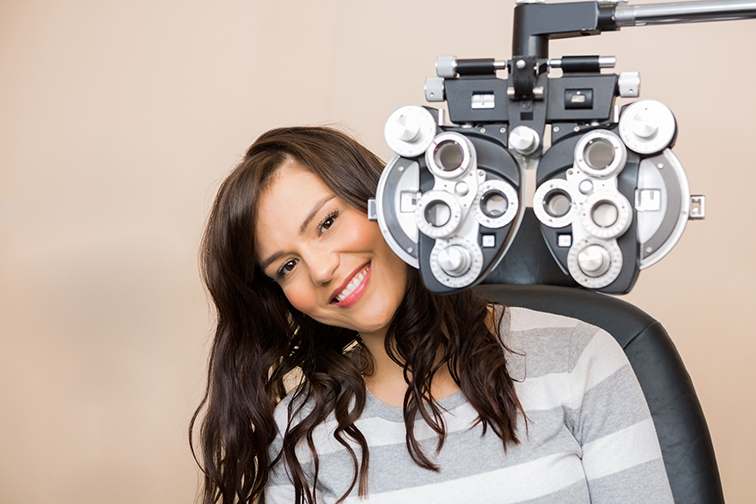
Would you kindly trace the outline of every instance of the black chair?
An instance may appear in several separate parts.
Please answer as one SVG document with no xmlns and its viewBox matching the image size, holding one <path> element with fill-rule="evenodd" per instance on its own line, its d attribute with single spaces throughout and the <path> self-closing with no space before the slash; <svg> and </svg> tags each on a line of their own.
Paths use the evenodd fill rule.
<svg viewBox="0 0 756 504">
<path fill-rule="evenodd" d="M 582 289 L 556 265 L 541 237 L 538 223 L 529 208 L 524 221 L 512 246 L 502 262 L 483 284 L 476 287 L 476 292 L 485 298 L 510 306 L 524 307 L 573 317 L 600 327 L 612 334 L 624 350 L 636 374 L 647 400 L 657 432 L 674 499 L 677 504 L 724 504 L 724 499 L 715 456 L 708 428 L 691 380 L 675 347 L 667 333 L 660 323 L 638 308 L 620 299 Z"/>
</svg>

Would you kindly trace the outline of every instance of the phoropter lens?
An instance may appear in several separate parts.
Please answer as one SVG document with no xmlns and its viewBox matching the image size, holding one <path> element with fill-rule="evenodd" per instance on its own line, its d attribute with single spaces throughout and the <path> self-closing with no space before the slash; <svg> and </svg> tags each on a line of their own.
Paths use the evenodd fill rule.
<svg viewBox="0 0 756 504">
<path fill-rule="evenodd" d="M 619 212 L 616 206 L 612 202 L 606 201 L 599 201 L 593 208 L 591 212 L 591 219 L 599 226 L 605 228 L 610 227 L 616 223 L 619 216 Z"/>
<path fill-rule="evenodd" d="M 500 191 L 496 190 L 492 190 L 485 194 L 481 200 L 481 209 L 485 215 L 491 218 L 495 218 L 499 217 L 505 213 L 509 206 L 509 202 L 505 195 Z"/>
<path fill-rule="evenodd" d="M 591 168 L 597 170 L 602 170 L 608 167 L 614 160 L 615 155 L 614 148 L 610 142 L 604 139 L 598 138 L 591 141 L 585 146 L 584 157 L 586 164 Z"/>
<path fill-rule="evenodd" d="M 437 145 L 434 151 L 434 158 L 436 165 L 444 171 L 449 172 L 455 170 L 460 167 L 464 159 L 464 152 L 461 145 L 454 141 L 450 140 L 446 140 Z"/>
<path fill-rule="evenodd" d="M 559 190 L 555 190 L 544 197 L 544 208 L 549 215 L 553 217 L 561 217 L 567 214 L 571 208 L 572 202 L 570 197 L 566 192 Z"/>
<path fill-rule="evenodd" d="M 435 227 L 441 227 L 448 223 L 451 217 L 451 209 L 444 201 L 436 200 L 428 204 L 425 209 L 424 213 L 426 221 Z"/>
</svg>

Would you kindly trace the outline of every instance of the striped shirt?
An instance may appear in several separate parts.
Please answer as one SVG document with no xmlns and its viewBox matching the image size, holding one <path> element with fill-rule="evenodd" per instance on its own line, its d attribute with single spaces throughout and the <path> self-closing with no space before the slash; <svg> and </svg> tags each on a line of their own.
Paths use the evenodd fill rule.
<svg viewBox="0 0 756 504">
<path fill-rule="evenodd" d="M 452 503 L 563 504 L 568 503 L 657 504 L 673 502 L 653 422 L 640 387 L 622 349 L 607 332 L 574 319 L 520 308 L 508 308 L 502 320 L 502 336 L 511 353 L 507 353 L 508 367 L 527 418 L 518 417 L 517 432 L 521 443 L 503 448 L 501 440 L 489 428 L 484 436 L 481 425 L 473 426 L 478 415 L 460 392 L 437 401 L 445 410 L 447 438 L 440 453 L 435 453 L 437 436 L 423 421 L 416 422 L 415 435 L 427 455 L 441 468 L 438 472 L 421 468 L 410 457 L 406 447 L 402 409 L 385 405 L 368 392 L 366 407 L 356 425 L 366 437 L 370 451 L 368 498 L 369 503 Z M 318 502 L 333 503 L 344 494 L 354 475 L 352 459 L 332 435 L 336 423 L 332 417 L 314 430 L 314 438 L 320 463 L 316 494 Z M 265 503 L 293 503 L 295 493 L 282 463 L 273 468 Z M 282 433 L 287 426 L 287 398 L 276 408 L 276 420 Z M 309 448 L 302 446 L 297 455 L 309 477 L 313 468 Z M 360 503 L 355 486 L 345 503 Z M 274 455 L 282 448 L 280 434 L 271 448 Z"/>
</svg>

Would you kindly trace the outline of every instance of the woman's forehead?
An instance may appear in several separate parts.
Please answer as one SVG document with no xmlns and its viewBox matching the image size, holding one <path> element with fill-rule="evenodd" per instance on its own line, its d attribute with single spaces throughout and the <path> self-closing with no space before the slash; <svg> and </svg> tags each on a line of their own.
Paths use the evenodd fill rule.
<svg viewBox="0 0 756 504">
<path fill-rule="evenodd" d="M 293 159 L 287 159 L 276 171 L 272 176 L 269 182 L 260 196 L 259 204 L 261 207 L 266 199 L 271 199 L 284 198 L 298 195 L 303 198 L 311 194 L 323 192 L 333 192 L 326 186 L 325 182 L 307 167 L 298 161 Z M 294 200 L 288 200 L 289 203 L 294 203 Z"/>
<path fill-rule="evenodd" d="M 257 207 L 255 229 L 256 248 L 258 253 L 258 260 L 264 258 L 282 248 L 302 234 L 302 229 L 325 202 L 333 198 L 334 194 L 319 177 L 295 161 L 290 161 L 281 166 L 259 198 Z"/>
</svg>

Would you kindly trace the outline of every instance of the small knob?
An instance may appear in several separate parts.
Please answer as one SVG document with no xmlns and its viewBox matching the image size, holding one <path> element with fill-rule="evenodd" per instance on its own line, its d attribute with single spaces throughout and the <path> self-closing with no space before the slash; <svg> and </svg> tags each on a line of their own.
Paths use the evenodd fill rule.
<svg viewBox="0 0 756 504">
<path fill-rule="evenodd" d="M 457 62 L 455 56 L 446 55 L 437 57 L 436 66 L 436 72 L 438 77 L 445 78 L 455 78 L 457 75 Z"/>
<path fill-rule="evenodd" d="M 640 92 L 640 76 L 639 72 L 621 72 L 618 79 L 618 89 L 621 97 L 638 97 Z"/>
<path fill-rule="evenodd" d="M 428 102 L 440 102 L 444 101 L 444 77 L 428 77 L 426 80 L 424 89 L 425 97 Z"/>
<path fill-rule="evenodd" d="M 470 191 L 470 187 L 465 181 L 461 181 L 456 184 L 455 185 L 454 191 L 458 196 L 463 197 L 467 195 Z"/>
<path fill-rule="evenodd" d="M 592 181 L 588 179 L 585 179 L 580 182 L 578 186 L 578 189 L 582 194 L 587 195 L 591 193 L 593 191 L 594 185 Z"/>
<path fill-rule="evenodd" d="M 509 139 L 509 147 L 521 154 L 526 156 L 535 153 L 538 149 L 540 142 L 539 134 L 533 129 L 523 125 L 521 125 L 516 127 L 511 131 Z"/>
<path fill-rule="evenodd" d="M 451 276 L 458 277 L 463 275 L 470 269 L 471 263 L 471 254 L 466 248 L 460 245 L 451 245 L 438 253 L 438 261 L 439 265 L 444 272 Z"/>
<path fill-rule="evenodd" d="M 587 276 L 595 278 L 600 277 L 608 271 L 611 264 L 611 259 L 609 253 L 603 246 L 593 244 L 587 247 L 580 252 L 577 258 L 579 267 Z"/>
</svg>

